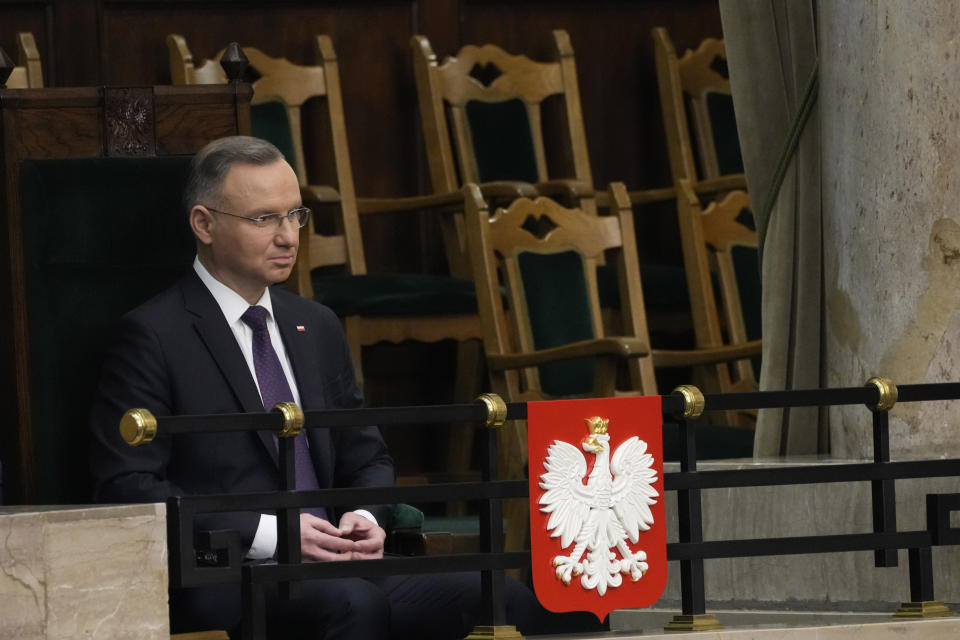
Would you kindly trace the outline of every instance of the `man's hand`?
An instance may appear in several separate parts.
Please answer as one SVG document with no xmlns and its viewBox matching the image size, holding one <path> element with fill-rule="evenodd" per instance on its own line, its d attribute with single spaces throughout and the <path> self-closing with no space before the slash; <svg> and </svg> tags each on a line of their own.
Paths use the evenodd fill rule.
<svg viewBox="0 0 960 640">
<path fill-rule="evenodd" d="M 339 525 L 340 535 L 346 540 L 352 541 L 353 547 L 348 559 L 374 559 L 383 557 L 384 545 L 386 534 L 384 530 L 370 520 L 354 512 L 347 512 L 341 518 Z"/>
<path fill-rule="evenodd" d="M 342 530 L 336 527 L 328 521 L 307 513 L 300 513 L 301 556 L 304 560 L 327 561 L 350 560 L 356 544 L 354 541 L 344 536 Z"/>
</svg>

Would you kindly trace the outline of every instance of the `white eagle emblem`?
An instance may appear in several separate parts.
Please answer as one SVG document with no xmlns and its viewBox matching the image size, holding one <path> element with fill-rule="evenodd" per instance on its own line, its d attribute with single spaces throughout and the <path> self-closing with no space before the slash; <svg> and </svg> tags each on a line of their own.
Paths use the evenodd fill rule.
<svg viewBox="0 0 960 640">
<path fill-rule="evenodd" d="M 652 485 L 656 480 L 652 454 L 647 453 L 647 443 L 634 436 L 622 443 L 610 459 L 608 421 L 597 416 L 586 420 L 592 434 L 581 442 L 583 450 L 595 455 L 595 464 L 584 486 L 583 480 L 588 466 L 585 457 L 574 445 L 556 439 L 549 447 L 539 485 L 545 492 L 539 499 L 540 511 L 550 514 L 547 528 L 553 538 L 560 537 L 561 548 L 566 549 L 575 542 L 573 550 L 568 556 L 558 555 L 553 560 L 557 578 L 569 585 L 572 576 L 581 576 L 581 585 L 588 590 L 596 588 L 599 595 L 604 595 L 608 587 L 619 587 L 622 582 L 622 574 L 629 574 L 635 583 L 648 570 L 647 555 L 642 549 L 634 553 L 627 544 L 627 537 L 632 544 L 638 543 L 640 532 L 649 530 L 654 521 L 650 506 L 656 503 L 657 492 Z"/>
</svg>

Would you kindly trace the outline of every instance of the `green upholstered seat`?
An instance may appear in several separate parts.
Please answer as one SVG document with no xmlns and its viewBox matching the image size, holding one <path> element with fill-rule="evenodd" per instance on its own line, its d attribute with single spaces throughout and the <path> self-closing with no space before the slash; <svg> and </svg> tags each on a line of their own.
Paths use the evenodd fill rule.
<svg viewBox="0 0 960 640">
<path fill-rule="evenodd" d="M 517 256 L 529 318 L 531 332 L 536 349 L 544 349 L 596 337 L 590 316 L 590 305 L 587 295 L 582 260 L 577 252 L 567 251 L 562 253 L 544 254 L 525 252 Z M 594 361 L 588 357 L 541 365 L 538 369 L 541 387 L 545 393 L 555 396 L 589 395 L 593 390 Z M 714 425 L 705 423 L 697 427 L 697 454 L 699 459 L 714 459 L 752 457 L 754 430 Z M 678 430 L 674 427 L 665 427 L 663 432 L 665 461 L 679 460 L 680 447 Z M 613 291 L 617 290 L 613 268 L 603 268 L 610 275 Z M 679 289 L 686 296 L 686 285 Z M 597 288 L 602 291 L 599 278 Z"/>
<path fill-rule="evenodd" d="M 719 175 L 728 175 L 744 172 L 743 161 L 740 146 L 732 97 L 729 93 L 708 92 L 706 96 L 706 106 L 711 124 L 711 129 Z"/>
<path fill-rule="evenodd" d="M 465 109 L 470 127 L 472 144 L 480 182 L 488 182 L 504 180 L 534 183 L 539 182 L 535 154 L 530 124 L 524 102 L 518 98 L 506 101 L 490 103 L 473 100 L 466 104 Z"/>
<path fill-rule="evenodd" d="M 21 163 L 21 184 L 34 430 L 39 500 L 44 503 L 80 503 L 89 501 L 86 443 L 88 412 L 98 378 L 100 360 L 119 317 L 171 284 L 188 268 L 196 251 L 183 209 L 182 193 L 189 157 L 28 160 Z"/>
<path fill-rule="evenodd" d="M 516 257 L 524 288 L 531 333 L 535 349 L 545 349 L 595 337 L 597 334 L 592 322 L 583 265 L 580 255 L 573 251 L 548 254 L 524 252 Z M 542 392 L 555 396 L 565 396 L 591 393 L 593 389 L 594 361 L 588 357 L 541 365 L 538 369 Z"/>
<path fill-rule="evenodd" d="M 416 315 L 477 313 L 476 293 L 472 281 L 450 276 L 412 273 L 402 274 L 372 274 L 352 276 L 327 276 L 315 272 L 312 277 L 314 299 L 330 307 L 341 317 L 353 315 Z"/>
<path fill-rule="evenodd" d="M 296 154 L 286 107 L 282 102 L 275 101 L 251 105 L 251 134 L 255 137 L 267 140 L 276 146 L 282 153 L 289 164 L 293 167 L 297 166 Z"/>
</svg>

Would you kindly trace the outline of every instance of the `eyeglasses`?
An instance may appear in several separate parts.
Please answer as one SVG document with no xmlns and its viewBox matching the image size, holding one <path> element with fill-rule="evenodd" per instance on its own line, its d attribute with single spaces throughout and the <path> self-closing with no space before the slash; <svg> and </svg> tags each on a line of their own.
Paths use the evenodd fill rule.
<svg viewBox="0 0 960 640">
<path fill-rule="evenodd" d="M 249 217 L 223 211 L 207 206 L 204 207 L 212 212 L 245 220 L 260 228 L 266 228 L 272 226 L 280 227 L 285 219 L 301 228 L 307 223 L 312 210 L 304 205 L 293 209 L 284 214 L 274 213 L 266 214 L 255 217 Z"/>
</svg>

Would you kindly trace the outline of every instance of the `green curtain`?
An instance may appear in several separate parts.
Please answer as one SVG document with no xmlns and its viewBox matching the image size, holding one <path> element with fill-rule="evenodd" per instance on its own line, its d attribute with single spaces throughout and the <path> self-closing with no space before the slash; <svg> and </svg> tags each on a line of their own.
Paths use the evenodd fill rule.
<svg viewBox="0 0 960 640">
<path fill-rule="evenodd" d="M 817 64 L 816 0 L 720 0 L 721 16 L 746 178 L 757 218 L 761 247 L 763 364 L 759 386 L 765 390 L 814 388 L 823 386 L 823 324 L 824 306 L 819 113 L 816 104 L 804 124 L 778 190 L 774 178 L 779 160 Z M 826 412 L 816 408 L 760 411 L 753 454 L 758 457 L 820 453 L 829 453 L 829 429 Z M 759 209 L 770 198 L 773 202 L 767 214 Z"/>
</svg>

